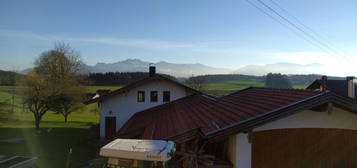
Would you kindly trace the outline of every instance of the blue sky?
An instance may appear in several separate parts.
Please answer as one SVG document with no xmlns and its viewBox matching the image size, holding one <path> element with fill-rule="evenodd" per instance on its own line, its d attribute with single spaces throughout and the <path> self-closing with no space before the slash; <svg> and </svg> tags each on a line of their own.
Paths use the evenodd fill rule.
<svg viewBox="0 0 357 168">
<path fill-rule="evenodd" d="M 82 0 L 72 1 L 68 0 L 56 1 L 35 0 L 31 1 L 15 0 L 1 0 L 0 5 L 0 69 L 20 69 L 31 67 L 35 59 L 41 52 L 51 49 L 56 41 L 69 43 L 72 47 L 79 51 L 87 64 L 94 64 L 98 62 L 114 62 L 130 58 L 136 58 L 151 62 L 164 61 L 176 63 L 200 63 L 217 67 L 223 67 L 235 69 L 250 64 L 265 64 L 281 62 L 288 62 L 302 64 L 318 63 L 327 67 L 320 71 L 329 74 L 343 75 L 353 70 L 353 62 L 357 60 L 357 50 L 356 46 L 357 42 L 357 1 L 351 0 L 274 0 L 305 24 L 320 34 L 319 38 L 325 42 L 332 43 L 337 53 L 327 52 L 311 44 L 267 16 L 252 6 L 245 0 L 142 0 L 88 1 Z M 278 9 L 270 0 L 261 0 L 267 4 Z M 294 19 L 282 11 L 277 10 L 294 22 Z M 258 0 L 249 0 L 258 5 Z"/>
</svg>

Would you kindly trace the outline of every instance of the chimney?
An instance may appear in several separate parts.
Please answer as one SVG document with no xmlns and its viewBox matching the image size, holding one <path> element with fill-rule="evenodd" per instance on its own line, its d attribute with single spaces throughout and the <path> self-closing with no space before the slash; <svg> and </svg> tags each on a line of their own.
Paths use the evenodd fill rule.
<svg viewBox="0 0 357 168">
<path fill-rule="evenodd" d="M 346 76 L 347 86 L 348 92 L 348 96 L 352 98 L 355 98 L 355 90 L 354 77 L 352 76 L 348 76 L 347 78 Z"/>
<path fill-rule="evenodd" d="M 149 77 L 154 77 L 156 73 L 156 68 L 154 64 L 150 64 L 149 67 Z"/>
<path fill-rule="evenodd" d="M 321 79 L 321 83 L 320 90 L 325 91 L 326 91 L 327 87 L 327 80 L 328 80 L 327 76 L 322 76 Z"/>
</svg>

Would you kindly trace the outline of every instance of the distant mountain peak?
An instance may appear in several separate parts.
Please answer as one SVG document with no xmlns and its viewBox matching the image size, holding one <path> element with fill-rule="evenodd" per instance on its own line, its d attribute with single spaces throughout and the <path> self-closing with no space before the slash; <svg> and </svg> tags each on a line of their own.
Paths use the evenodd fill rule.
<svg viewBox="0 0 357 168">
<path fill-rule="evenodd" d="M 87 72 L 96 73 L 103 72 L 148 72 L 148 68 L 150 63 L 154 63 L 157 67 L 156 69 L 158 73 L 162 73 L 178 77 L 186 77 L 202 75 L 219 74 L 231 74 L 229 73 L 239 74 L 261 76 L 271 72 L 275 73 L 292 74 L 321 74 L 325 73 L 321 70 L 324 65 L 318 63 L 304 64 L 300 64 L 285 62 L 280 62 L 272 64 L 258 65 L 250 64 L 252 65 L 247 65 L 234 71 L 230 69 L 221 68 L 217 68 L 205 65 L 200 63 L 182 64 L 176 63 L 172 63 L 165 61 L 153 62 L 149 62 L 134 58 L 130 58 L 122 61 L 118 61 L 113 63 L 107 63 L 99 62 L 94 65 L 88 65 L 86 71 Z M 25 74 L 33 69 L 31 68 L 22 71 L 19 73 Z"/>
<path fill-rule="evenodd" d="M 194 64 L 183 64 L 171 63 L 164 61 L 160 61 L 155 63 L 158 73 L 162 73 L 178 77 L 188 77 L 193 75 L 198 76 L 196 75 L 215 74 L 221 74 L 230 73 L 231 71 L 230 69 L 218 68 L 212 67 L 198 63 Z M 88 66 L 89 72 L 95 73 L 102 72 L 148 72 L 148 67 L 151 62 L 144 61 L 139 59 L 125 59 L 127 60 L 120 61 L 113 63 L 98 63 L 92 66 Z"/>
</svg>

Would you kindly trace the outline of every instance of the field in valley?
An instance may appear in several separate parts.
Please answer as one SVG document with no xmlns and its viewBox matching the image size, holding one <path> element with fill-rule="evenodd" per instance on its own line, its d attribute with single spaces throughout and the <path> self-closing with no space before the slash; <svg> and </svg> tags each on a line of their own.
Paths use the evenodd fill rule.
<svg viewBox="0 0 357 168">
<path fill-rule="evenodd" d="M 0 86 L 0 155 L 11 156 L 16 155 L 35 156 L 39 158 L 40 167 L 48 167 L 63 168 L 66 162 L 68 155 L 68 151 L 71 147 L 73 152 L 71 159 L 71 166 L 77 166 L 97 156 L 98 151 L 98 142 L 95 136 L 95 131 L 91 131 L 90 127 L 98 124 L 99 115 L 98 113 L 97 104 L 88 105 L 70 115 L 66 124 L 64 121 L 63 116 L 50 111 L 45 114 L 41 122 L 41 133 L 36 133 L 33 122 L 34 121 L 32 113 L 28 111 L 22 102 L 19 90 L 22 89 L 11 86 Z M 239 81 L 228 81 L 220 83 L 213 83 L 204 85 L 205 92 L 212 95 L 221 96 L 251 86 L 264 86 L 263 82 Z M 121 87 L 115 86 L 86 86 L 87 92 L 94 92 L 99 89 L 109 89 L 114 90 Z M 19 138 L 24 141 L 13 143 L 3 142 L 3 140 L 13 139 Z M 293 86 L 298 88 L 302 88 L 305 86 Z"/>
<path fill-rule="evenodd" d="M 211 95 L 219 97 L 225 95 L 232 93 L 236 91 L 241 90 L 248 87 L 264 87 L 264 82 L 245 81 L 239 80 L 234 80 L 230 81 L 226 81 L 218 83 L 214 83 L 204 84 L 204 92 L 205 92 Z M 307 87 L 303 85 L 294 85 L 293 88 L 302 89 Z"/>
</svg>

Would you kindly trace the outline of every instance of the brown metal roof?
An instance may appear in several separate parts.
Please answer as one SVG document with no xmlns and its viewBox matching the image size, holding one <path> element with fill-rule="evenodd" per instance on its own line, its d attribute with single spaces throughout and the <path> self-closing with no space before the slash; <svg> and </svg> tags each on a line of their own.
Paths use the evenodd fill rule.
<svg viewBox="0 0 357 168">
<path fill-rule="evenodd" d="M 206 130 L 215 130 L 214 126 L 207 123 L 207 121 L 214 120 L 216 116 L 210 115 L 211 111 L 204 112 L 200 105 L 204 104 L 213 105 L 217 99 L 204 95 L 195 94 L 174 101 L 169 103 L 164 104 L 135 114 L 131 117 L 119 131 L 119 135 L 131 134 L 133 132 L 137 132 L 140 134 L 140 138 L 147 139 L 162 139 L 166 138 L 198 128 Z M 204 117 L 201 115 L 205 113 Z"/>
<path fill-rule="evenodd" d="M 167 139 L 190 131 L 191 130 L 196 130 L 203 135 L 207 135 L 223 129 L 254 118 L 276 110 L 289 107 L 289 106 L 308 99 L 323 94 L 322 92 L 309 90 L 289 89 L 281 89 L 261 88 L 251 87 L 217 99 L 204 95 L 193 95 L 137 113 L 129 119 L 125 125 L 119 131 L 119 136 L 131 135 L 134 131 L 136 138 L 151 139 Z"/>
</svg>

